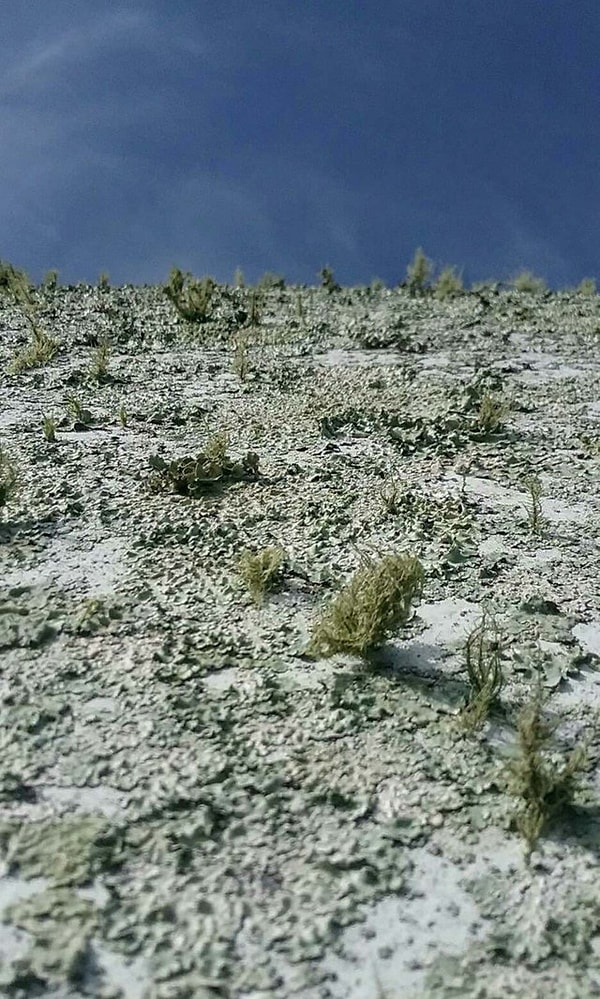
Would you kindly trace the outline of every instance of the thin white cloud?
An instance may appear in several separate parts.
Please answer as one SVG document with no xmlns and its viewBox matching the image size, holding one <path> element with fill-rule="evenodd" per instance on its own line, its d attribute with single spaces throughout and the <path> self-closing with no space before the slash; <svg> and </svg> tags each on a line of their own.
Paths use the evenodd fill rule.
<svg viewBox="0 0 600 999">
<path fill-rule="evenodd" d="M 30 88 L 49 83 L 52 79 L 60 76 L 66 66 L 88 55 L 97 57 L 99 47 L 119 43 L 130 38 L 140 42 L 151 24 L 141 11 L 121 10 L 102 14 L 61 31 L 52 39 L 43 38 L 28 42 L 11 60 L 5 52 L 3 56 L 4 69 L 0 74 L 0 100 L 21 95 L 25 96 Z"/>
</svg>

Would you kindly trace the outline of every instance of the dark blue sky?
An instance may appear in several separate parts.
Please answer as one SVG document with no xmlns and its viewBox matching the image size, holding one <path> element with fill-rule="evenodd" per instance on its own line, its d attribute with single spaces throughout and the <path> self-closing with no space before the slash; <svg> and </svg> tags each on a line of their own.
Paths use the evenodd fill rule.
<svg viewBox="0 0 600 999">
<path fill-rule="evenodd" d="M 317 272 L 327 263 L 343 285 L 366 283 L 376 276 L 393 285 L 402 279 L 418 245 L 438 266 L 456 265 L 466 284 L 491 278 L 508 280 L 524 268 L 560 288 L 600 274 L 600 0 L 288 0 L 131 0 L 23 0 L 3 4 L 0 37 L 0 258 L 26 270 L 35 281 L 55 267 L 62 283 L 95 282 L 104 269 L 114 284 L 163 282 L 173 265 L 230 282 L 238 265 L 250 283 L 269 269 L 296 283 L 318 283 Z"/>
</svg>

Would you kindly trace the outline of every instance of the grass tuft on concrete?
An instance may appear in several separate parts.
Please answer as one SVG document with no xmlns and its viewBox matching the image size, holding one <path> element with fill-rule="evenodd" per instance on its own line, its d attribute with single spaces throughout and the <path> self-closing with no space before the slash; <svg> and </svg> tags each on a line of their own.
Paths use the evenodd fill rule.
<svg viewBox="0 0 600 999">
<path fill-rule="evenodd" d="M 388 555 L 377 563 L 367 560 L 324 612 L 314 626 L 307 652 L 309 656 L 327 658 L 339 653 L 353 654 L 366 658 L 379 647 L 408 619 L 413 599 L 422 594 L 424 575 L 422 565 L 414 555 Z"/>
</svg>

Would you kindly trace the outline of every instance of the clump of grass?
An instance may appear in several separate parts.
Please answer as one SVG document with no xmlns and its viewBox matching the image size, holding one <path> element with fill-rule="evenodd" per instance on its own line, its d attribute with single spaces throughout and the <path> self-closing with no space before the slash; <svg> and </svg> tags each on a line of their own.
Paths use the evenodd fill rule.
<svg viewBox="0 0 600 999">
<path fill-rule="evenodd" d="M 73 394 L 68 394 L 65 399 L 65 406 L 68 414 L 73 420 L 86 425 L 90 424 L 92 420 L 92 415 L 90 411 L 84 408 L 79 398 Z"/>
<path fill-rule="evenodd" d="M 90 376 L 99 382 L 107 378 L 108 373 L 108 367 L 110 355 L 110 345 L 107 338 L 103 338 L 99 343 L 92 357 L 92 361 L 90 367 Z"/>
<path fill-rule="evenodd" d="M 245 279 L 242 271 L 238 266 L 234 273 L 233 283 L 235 287 L 240 288 L 245 288 Z"/>
<path fill-rule="evenodd" d="M 0 508 L 4 507 L 15 494 L 19 487 L 20 483 L 19 474 L 16 465 L 11 461 L 2 447 L 0 447 Z"/>
<path fill-rule="evenodd" d="M 50 416 L 43 416 L 43 433 L 45 438 L 48 442 L 53 443 L 56 441 L 56 420 Z"/>
<path fill-rule="evenodd" d="M 425 293 L 425 283 L 431 276 L 433 269 L 432 263 L 425 255 L 422 248 L 418 248 L 412 261 L 407 268 L 407 278 L 406 285 L 412 295 Z"/>
<path fill-rule="evenodd" d="M 234 373 L 237 374 L 241 381 L 245 381 L 248 375 L 250 369 L 248 353 L 248 342 L 246 337 L 239 335 L 234 339 L 234 352 L 232 365 Z"/>
<path fill-rule="evenodd" d="M 57 288 L 58 276 L 58 272 L 55 268 L 47 272 L 44 277 L 42 284 L 42 289 L 45 291 L 53 291 Z"/>
<path fill-rule="evenodd" d="M 509 411 L 509 406 L 507 402 L 496 397 L 491 392 L 485 392 L 481 399 L 477 420 L 478 427 L 485 433 L 493 433 L 501 429 L 505 418 Z"/>
<path fill-rule="evenodd" d="M 591 278 L 587 278 L 582 280 L 575 290 L 579 294 L 587 296 L 593 296 L 597 294 L 597 291 L 595 279 Z"/>
<path fill-rule="evenodd" d="M 330 267 L 326 266 L 321 269 L 319 275 L 321 278 L 321 286 L 330 294 L 340 291 L 341 287 L 335 280 L 333 271 Z"/>
<path fill-rule="evenodd" d="M 397 478 L 393 477 L 380 488 L 379 493 L 385 510 L 391 515 L 398 515 L 402 510 L 404 506 L 403 500 L 405 493 Z"/>
<path fill-rule="evenodd" d="M 257 288 L 262 291 L 265 291 L 278 289 L 282 290 L 285 289 L 285 278 L 278 274 L 271 272 L 265 272 L 261 277 L 257 283 Z"/>
<path fill-rule="evenodd" d="M 98 282 L 98 288 L 102 291 L 107 291 L 110 289 L 109 276 L 106 272 L 101 272 Z"/>
<path fill-rule="evenodd" d="M 469 731 L 475 731 L 481 727 L 488 715 L 491 707 L 496 702 L 504 682 L 500 658 L 501 653 L 496 624 L 492 621 L 493 637 L 489 636 L 487 628 L 487 612 L 484 612 L 481 623 L 469 633 L 465 647 L 465 660 L 469 685 L 469 692 L 467 702 L 460 715 L 460 723 Z"/>
<path fill-rule="evenodd" d="M 15 267 L 8 262 L 0 261 L 0 296 L 9 298 L 14 304 L 24 306 L 31 306 L 35 305 L 32 291 L 32 287 L 26 272 Z"/>
<path fill-rule="evenodd" d="M 242 554 L 239 561 L 239 572 L 257 606 L 262 606 L 266 591 L 274 589 L 281 580 L 281 572 L 285 557 L 285 552 L 280 546 L 267 547 L 256 553 L 246 550 Z"/>
<path fill-rule="evenodd" d="M 546 283 L 543 279 L 535 277 L 530 271 L 524 270 L 517 275 L 513 280 L 513 284 L 516 290 L 523 292 L 527 292 L 535 294 L 539 294 L 548 290 Z"/>
<path fill-rule="evenodd" d="M 530 703 L 524 706 L 517 719 L 519 756 L 507 764 L 507 785 L 509 792 L 519 799 L 521 805 L 515 816 L 515 826 L 525 840 L 528 858 L 534 849 L 545 826 L 557 811 L 571 803 L 578 786 L 577 775 L 587 767 L 587 748 L 584 744 L 572 751 L 562 765 L 551 758 L 550 747 L 557 723 L 551 723 L 544 718 L 541 688 L 541 680 L 538 674 L 536 691 Z"/>
<path fill-rule="evenodd" d="M 462 276 L 457 274 L 455 268 L 451 267 L 445 267 L 438 277 L 435 286 L 435 297 L 439 300 L 444 300 L 458 296 L 464 291 Z"/>
<path fill-rule="evenodd" d="M 212 277 L 207 276 L 198 280 L 193 279 L 189 273 L 184 275 L 179 268 L 175 267 L 171 270 L 168 284 L 164 286 L 163 291 L 172 302 L 181 316 L 189 322 L 206 322 L 210 315 L 213 296 L 217 284 Z"/>
<path fill-rule="evenodd" d="M 542 515 L 541 497 L 542 493 L 542 485 L 538 475 L 529 475 L 524 480 L 524 484 L 528 490 L 531 498 L 531 507 L 527 512 L 531 533 L 540 533 L 544 522 Z"/>
<path fill-rule="evenodd" d="M 250 324 L 256 326 L 260 325 L 262 319 L 264 303 L 264 290 L 259 287 L 251 290 L 249 312 L 249 320 Z"/>
<path fill-rule="evenodd" d="M 42 330 L 34 325 L 32 339 L 28 347 L 17 353 L 9 365 L 7 370 L 12 374 L 18 374 L 25 370 L 42 365 L 50 361 L 56 354 L 59 348 L 58 342 L 49 336 Z"/>
<path fill-rule="evenodd" d="M 125 428 L 128 423 L 128 415 L 126 410 L 124 404 L 121 404 L 118 413 L 118 417 L 121 427 Z"/>
<path fill-rule="evenodd" d="M 353 577 L 348 585 L 341 591 L 314 626 L 307 652 L 312 657 L 329 657 L 339 653 L 350 653 L 367 659 L 400 626 L 407 621 L 413 599 L 422 593 L 424 574 L 421 564 L 415 556 L 407 554 L 386 556 L 377 563 L 367 559 Z"/>
</svg>

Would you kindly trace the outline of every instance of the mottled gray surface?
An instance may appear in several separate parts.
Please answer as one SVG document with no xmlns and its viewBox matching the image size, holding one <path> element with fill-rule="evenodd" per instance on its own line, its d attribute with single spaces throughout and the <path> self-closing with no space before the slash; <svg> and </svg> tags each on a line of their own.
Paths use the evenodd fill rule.
<svg viewBox="0 0 600 999">
<path fill-rule="evenodd" d="M 22 485 L 0 523 L 0 994 L 16 998 L 176 999 L 230 996 L 240 999 L 376 999 L 378 979 L 390 999 L 577 999 L 600 994 L 600 890 L 598 886 L 598 737 L 600 629 L 599 373 L 600 309 L 598 296 L 489 292 L 489 308 L 473 293 L 445 303 L 396 291 L 292 289 L 270 293 L 249 348 L 250 374 L 244 382 L 232 371 L 235 293 L 229 288 L 211 321 L 194 333 L 157 287 L 99 290 L 82 286 L 38 295 L 38 322 L 62 343 L 57 357 L 45 367 L 1 378 L 0 442 L 19 467 Z M 427 572 L 423 597 L 408 625 L 389 642 L 376 669 L 347 656 L 315 662 L 302 655 L 315 617 L 368 554 L 417 553 Z M 572 810 L 548 827 L 528 866 L 513 821 L 515 803 L 503 784 L 506 761 L 515 751 L 514 710 L 529 694 L 538 663 L 556 722 L 556 756 L 588 738 L 589 763 Z M 232 456 L 256 452 L 262 476 L 199 499 L 149 491 L 149 457 L 195 454 L 218 429 L 228 429 Z M 464 735 L 455 720 L 467 692 L 464 641 L 488 604 L 497 612 L 506 680 L 501 711 L 477 735 Z M 282 588 L 256 609 L 235 569 L 241 549 L 282 544 L 288 555 Z M 487 437 L 474 426 L 476 385 L 492 388 L 512 402 L 504 431 Z M 28 338 L 21 312 L 0 302 L 2 368 Z M 542 536 L 529 533 L 523 474 L 537 471 L 544 487 Z M 385 511 L 379 491 L 390 475 L 416 491 L 413 503 L 396 516 Z M 98 336 L 111 340 L 110 379 L 98 385 L 86 373 Z M 67 394 L 76 394 L 93 418 L 86 428 L 64 415 Z M 41 435 L 42 415 L 59 420 L 55 445 Z"/>
</svg>

